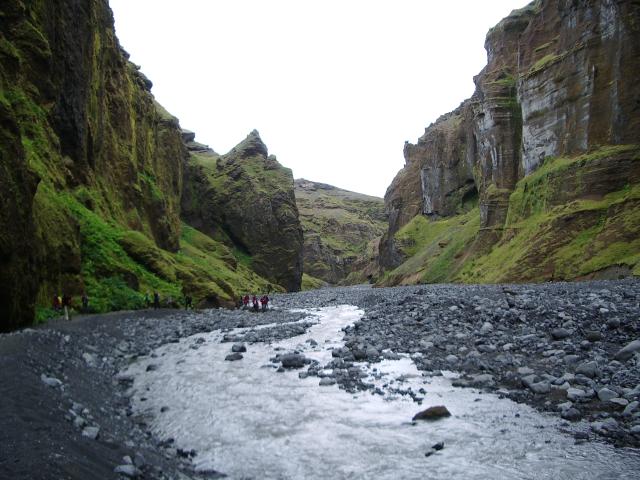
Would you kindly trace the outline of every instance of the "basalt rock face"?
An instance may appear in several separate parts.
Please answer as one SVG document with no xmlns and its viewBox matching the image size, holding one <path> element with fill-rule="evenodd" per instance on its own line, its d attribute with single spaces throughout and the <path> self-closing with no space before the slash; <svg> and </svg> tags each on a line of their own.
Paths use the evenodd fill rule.
<svg viewBox="0 0 640 480">
<path fill-rule="evenodd" d="M 275 157 L 269 154 L 257 131 L 253 131 L 238 145 L 225 155 L 219 155 L 188 138 L 191 157 L 185 172 L 186 185 L 182 202 L 182 209 L 185 220 L 199 230 L 212 237 L 233 246 L 246 256 L 251 268 L 264 277 L 290 291 L 299 291 L 301 286 L 303 236 L 294 195 L 292 171 L 281 166 Z"/>
<path fill-rule="evenodd" d="M 298 178 L 295 182 L 295 194 L 304 235 L 304 273 L 330 284 L 349 283 L 361 283 L 376 272 L 375 268 L 370 273 L 371 261 L 377 257 L 377 240 L 384 232 L 387 220 L 382 199 L 340 189 L 333 186 Z"/>
<path fill-rule="evenodd" d="M 82 293 L 88 293 L 91 312 L 145 307 L 145 295 L 157 291 L 168 306 L 187 293 L 194 297 L 194 305 L 215 306 L 230 304 L 244 290 L 262 291 L 269 283 L 245 265 L 239 265 L 233 249 L 204 235 L 182 222 L 180 215 L 184 186 L 183 177 L 193 140 L 184 139 L 177 119 L 163 109 L 150 92 L 153 83 L 131 62 L 115 36 L 112 13 L 106 0 L 5 0 L 0 7 L 0 330 L 9 330 L 55 314 L 50 309 L 53 296 L 65 293 L 73 297 L 77 307 Z M 273 202 L 293 204 L 292 182 L 289 191 Z M 236 203 L 252 205 L 256 198 L 238 199 Z M 258 228 L 255 235 L 267 234 Z"/>
<path fill-rule="evenodd" d="M 8 298 L 0 303 L 3 330 L 32 321 L 36 299 L 44 302 L 60 291 L 79 292 L 87 288 L 82 279 L 82 232 L 74 207 L 81 207 L 133 229 L 144 231 L 162 248 L 177 250 L 180 233 L 179 207 L 182 165 L 186 152 L 182 143 L 177 120 L 159 113 L 149 89 L 151 84 L 127 58 L 114 35 L 112 15 L 107 2 L 98 0 L 29 2 L 10 0 L 2 3 L 0 32 L 0 102 L 2 177 L 1 199 L 2 261 L 0 292 Z"/>
<path fill-rule="evenodd" d="M 543 280 L 558 277 L 559 257 L 539 269 L 532 265 L 573 245 L 578 233 L 605 225 L 600 233 L 611 242 L 629 243 L 627 239 L 638 235 L 638 226 L 619 221 L 624 227 L 613 227 L 614 212 L 636 212 L 635 187 L 639 173 L 638 150 L 640 139 L 640 85 L 636 80 L 640 67 L 640 4 L 632 1 L 584 1 L 542 0 L 514 12 L 489 31 L 485 44 L 489 63 L 475 78 L 476 92 L 457 109 L 429 126 L 416 145 L 405 145 L 406 164 L 387 191 L 385 203 L 390 216 L 389 230 L 382 241 L 380 263 L 386 269 L 394 269 L 408 259 L 407 250 L 398 244 L 397 233 L 421 214 L 433 224 L 425 229 L 433 232 L 438 223 L 467 211 L 464 204 L 478 194 L 479 229 L 451 255 L 449 280 Z M 536 246 L 544 251 L 527 256 L 519 244 L 519 258 L 527 264 L 526 268 L 503 269 L 496 276 L 482 274 L 468 262 L 498 250 L 517 250 L 514 241 L 523 240 L 527 220 L 542 214 L 562 217 L 568 234 L 561 238 L 561 227 L 546 225 L 554 239 Z M 632 270 L 637 263 L 635 244 L 623 255 L 611 255 L 608 261 L 596 262 L 593 268 L 623 263 Z M 621 204 L 609 209 L 584 204 L 587 200 L 612 201 L 614 192 L 620 192 Z M 590 273 L 563 262 L 561 278 L 576 278 Z M 580 253 L 597 257 L 604 247 L 595 240 Z M 570 217 L 556 209 L 564 205 L 581 212 Z M 527 214 L 522 214 L 523 195 L 530 206 Z M 584 209 L 598 210 L 585 220 Z M 562 175 L 567 184 L 556 181 Z"/>
</svg>

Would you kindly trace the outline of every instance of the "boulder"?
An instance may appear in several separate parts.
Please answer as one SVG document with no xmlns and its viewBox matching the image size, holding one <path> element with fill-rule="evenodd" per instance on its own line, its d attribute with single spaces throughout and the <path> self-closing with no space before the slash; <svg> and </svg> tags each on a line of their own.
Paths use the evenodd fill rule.
<svg viewBox="0 0 640 480">
<path fill-rule="evenodd" d="M 283 368 L 291 369 L 295 369 L 304 367 L 306 360 L 305 356 L 301 354 L 291 353 L 280 356 L 280 360 Z"/>
<path fill-rule="evenodd" d="M 640 339 L 631 342 L 617 352 L 615 356 L 615 360 L 624 361 L 628 360 L 633 357 L 635 353 L 640 351 Z"/>
<path fill-rule="evenodd" d="M 451 414 L 445 406 L 432 406 L 414 415 L 413 420 L 421 420 L 432 421 L 437 420 L 451 416 Z"/>
</svg>

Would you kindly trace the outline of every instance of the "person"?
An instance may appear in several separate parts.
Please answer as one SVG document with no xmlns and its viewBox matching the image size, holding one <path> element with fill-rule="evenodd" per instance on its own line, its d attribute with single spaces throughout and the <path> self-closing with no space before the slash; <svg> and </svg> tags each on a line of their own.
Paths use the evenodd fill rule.
<svg viewBox="0 0 640 480">
<path fill-rule="evenodd" d="M 267 309 L 268 304 L 269 300 L 268 296 L 265 293 L 261 299 L 262 311 L 266 311 Z"/>
<path fill-rule="evenodd" d="M 61 307 L 61 303 L 60 298 L 56 293 L 53 298 L 53 302 L 52 304 L 53 308 L 56 312 L 60 311 Z"/>
<path fill-rule="evenodd" d="M 82 306 L 82 312 L 84 313 L 88 313 L 89 307 L 89 300 L 87 295 L 84 292 L 81 298 Z"/>
<path fill-rule="evenodd" d="M 71 297 L 65 294 L 63 294 L 61 301 L 62 306 L 64 310 L 64 316 L 65 320 L 71 320 L 70 310 L 71 306 Z"/>
<path fill-rule="evenodd" d="M 238 309 L 242 308 L 243 304 L 243 298 L 241 295 L 236 303 L 236 308 Z"/>
<path fill-rule="evenodd" d="M 160 308 L 160 297 L 157 291 L 155 291 L 153 296 L 154 302 L 153 300 L 154 309 L 156 309 Z"/>
<path fill-rule="evenodd" d="M 258 300 L 256 295 L 253 295 L 252 300 L 253 306 L 253 310 L 257 312 L 258 310 L 259 312 L 259 307 Z"/>
<path fill-rule="evenodd" d="M 243 303 L 244 307 L 245 310 L 249 308 L 249 296 L 250 295 L 246 294 L 243 299 Z"/>
<path fill-rule="evenodd" d="M 192 297 L 189 295 L 185 295 L 185 300 L 184 298 L 185 305 L 185 309 L 192 309 Z"/>
<path fill-rule="evenodd" d="M 144 296 L 144 300 L 145 308 L 149 308 L 151 304 L 150 297 L 148 292 L 146 292 Z"/>
</svg>

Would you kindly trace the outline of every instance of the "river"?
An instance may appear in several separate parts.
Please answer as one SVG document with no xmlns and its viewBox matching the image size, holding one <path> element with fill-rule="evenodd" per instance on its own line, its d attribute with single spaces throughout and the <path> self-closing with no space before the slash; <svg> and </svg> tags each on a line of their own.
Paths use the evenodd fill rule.
<svg viewBox="0 0 640 480">
<path fill-rule="evenodd" d="M 275 354 L 297 350 L 325 365 L 331 358 L 331 348 L 342 346 L 342 328 L 358 320 L 364 313 L 356 307 L 346 305 L 309 310 L 307 319 L 316 322 L 305 334 L 277 342 L 249 344 L 242 360 L 232 362 L 223 360 L 230 353 L 231 343 L 221 343 L 222 331 L 195 335 L 160 348 L 130 366 L 127 371 L 135 377 L 132 400 L 135 414 L 146 416 L 153 432 L 161 439 L 174 439 L 175 447 L 198 452 L 193 461 L 197 471 L 221 470 L 233 479 L 419 479 L 498 479 L 636 479 L 640 471 L 640 453 L 629 449 L 617 449 L 600 442 L 576 443 L 574 437 L 562 431 L 562 420 L 492 394 L 451 386 L 452 372 L 438 377 L 423 376 L 408 356 L 371 365 L 358 363 L 370 382 L 376 384 L 385 395 L 362 392 L 353 395 L 333 386 L 320 386 L 318 377 L 298 378 L 299 369 L 279 373 L 271 360 Z M 432 405 L 445 405 L 453 416 L 434 422 L 410 422 L 415 413 Z M 423 401 L 420 406 L 410 397 L 396 392 L 410 390 Z M 445 447 L 437 451 L 431 448 L 441 441 Z M 244 333 L 241 328 L 230 333 Z"/>
</svg>

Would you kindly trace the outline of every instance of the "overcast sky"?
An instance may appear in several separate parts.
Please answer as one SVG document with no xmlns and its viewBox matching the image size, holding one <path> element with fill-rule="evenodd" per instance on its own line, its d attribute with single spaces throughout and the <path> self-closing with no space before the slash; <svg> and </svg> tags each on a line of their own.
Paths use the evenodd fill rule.
<svg viewBox="0 0 640 480">
<path fill-rule="evenodd" d="M 110 0 L 121 44 L 152 81 L 154 97 L 179 119 L 182 127 L 196 132 L 196 140 L 209 145 L 219 153 L 226 153 L 255 128 L 280 163 L 292 169 L 295 179 L 301 177 L 381 197 L 402 165 L 404 140 L 415 143 L 430 123 L 459 104 L 474 92 L 473 78 L 486 64 L 484 41 L 487 30 L 512 11 L 529 3 L 525 0 L 179 0 Z"/>
</svg>

